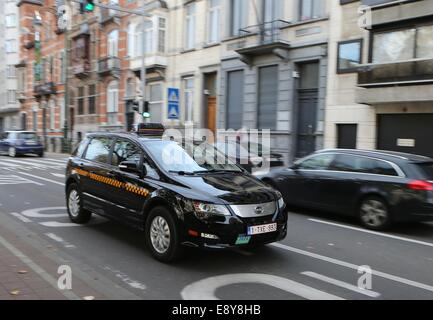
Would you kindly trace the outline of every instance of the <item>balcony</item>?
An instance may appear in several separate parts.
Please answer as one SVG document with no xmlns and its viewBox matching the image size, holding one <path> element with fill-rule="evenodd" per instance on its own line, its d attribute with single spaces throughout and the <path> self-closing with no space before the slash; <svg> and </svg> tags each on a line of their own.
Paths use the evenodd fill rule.
<svg viewBox="0 0 433 320">
<path fill-rule="evenodd" d="M 362 0 L 362 5 L 367 6 L 371 9 L 371 27 L 373 27 L 391 23 L 398 24 L 405 20 L 418 19 L 433 15 L 433 0 L 424 0 L 422 1 L 416 0 Z"/>
<path fill-rule="evenodd" d="M 100 19 L 99 21 L 101 25 L 107 24 L 111 22 L 120 23 L 120 16 L 118 12 L 116 11 L 105 8 L 100 8 Z"/>
<path fill-rule="evenodd" d="M 367 64 L 359 67 L 358 72 L 357 102 L 366 104 L 385 103 L 428 101 L 433 101 L 433 59 L 413 59 L 415 60 L 378 64 Z"/>
<path fill-rule="evenodd" d="M 115 77 L 119 77 L 120 76 L 121 68 L 121 61 L 118 57 L 114 57 L 108 56 L 110 57 L 106 57 L 99 59 L 98 64 L 98 74 L 101 76 L 106 76 L 110 75 Z"/>
<path fill-rule="evenodd" d="M 55 94 L 56 92 L 56 87 L 54 83 L 55 82 L 48 82 L 44 84 L 35 85 L 34 88 L 34 95 L 35 97 L 39 97 L 48 95 Z"/>
<path fill-rule="evenodd" d="M 288 59 L 288 50 L 290 49 L 290 45 L 287 40 L 283 39 L 282 28 L 291 24 L 289 22 L 281 20 L 278 20 L 269 22 L 258 25 L 247 27 L 241 30 L 242 38 L 243 38 L 242 45 L 237 49 L 235 51 L 245 58 L 250 59 L 255 56 L 267 54 L 274 54 L 284 60 Z"/>
<path fill-rule="evenodd" d="M 76 62 L 72 67 L 74 76 L 75 76 L 78 78 L 84 78 L 89 76 L 91 71 L 91 65 L 89 61 L 87 60 L 83 60 L 79 62 Z"/>
</svg>

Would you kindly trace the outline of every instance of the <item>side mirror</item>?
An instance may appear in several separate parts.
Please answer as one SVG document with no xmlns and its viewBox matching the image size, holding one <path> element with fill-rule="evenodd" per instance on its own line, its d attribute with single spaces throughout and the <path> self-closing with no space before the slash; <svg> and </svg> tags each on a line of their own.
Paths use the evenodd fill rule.
<svg viewBox="0 0 433 320">
<path fill-rule="evenodd" d="M 124 161 L 120 163 L 118 167 L 122 172 L 134 173 L 139 174 L 140 174 L 141 176 L 142 172 L 138 167 L 136 162 L 134 161 Z"/>
<path fill-rule="evenodd" d="M 299 169 L 299 165 L 298 164 L 294 164 L 289 167 L 289 168 L 293 170 L 293 171 L 297 171 Z"/>
</svg>

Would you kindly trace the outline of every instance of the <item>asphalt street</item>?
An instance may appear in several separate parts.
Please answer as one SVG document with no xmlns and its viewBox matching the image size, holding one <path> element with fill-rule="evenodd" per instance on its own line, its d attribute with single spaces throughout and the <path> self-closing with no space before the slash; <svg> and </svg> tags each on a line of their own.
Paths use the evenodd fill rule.
<svg viewBox="0 0 433 320">
<path fill-rule="evenodd" d="M 74 276 L 86 279 L 86 283 L 109 299 L 262 299 L 276 300 L 297 299 L 433 299 L 433 224 L 423 223 L 399 225 L 387 233 L 367 231 L 358 226 L 356 221 L 329 214 L 299 210 L 290 213 L 288 235 L 284 241 L 255 250 L 242 250 L 210 252 L 190 249 L 181 261 L 170 265 L 161 264 L 152 258 L 146 248 L 143 233 L 94 215 L 89 225 L 79 226 L 70 223 L 66 213 L 64 191 L 64 175 L 67 156 L 50 154 L 44 158 L 26 157 L 12 158 L 0 156 L 0 225 L 20 237 L 28 237 L 35 250 L 39 250 L 36 239 L 49 243 L 55 249 L 55 255 L 70 265 Z M 368 286 L 368 267 L 372 270 L 371 287 Z M 367 284 L 367 289 L 359 288 L 358 282 Z"/>
</svg>

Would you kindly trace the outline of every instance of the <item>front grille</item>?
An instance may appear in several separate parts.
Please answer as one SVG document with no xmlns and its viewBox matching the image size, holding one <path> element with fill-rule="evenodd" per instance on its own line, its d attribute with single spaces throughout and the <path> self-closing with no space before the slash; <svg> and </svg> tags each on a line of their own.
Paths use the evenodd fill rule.
<svg viewBox="0 0 433 320">
<path fill-rule="evenodd" d="M 276 213 L 277 207 L 277 202 L 274 201 L 270 202 L 261 204 L 243 205 L 232 205 L 230 206 L 233 212 L 239 217 L 244 218 L 248 218 L 263 217 L 273 215 Z"/>
</svg>

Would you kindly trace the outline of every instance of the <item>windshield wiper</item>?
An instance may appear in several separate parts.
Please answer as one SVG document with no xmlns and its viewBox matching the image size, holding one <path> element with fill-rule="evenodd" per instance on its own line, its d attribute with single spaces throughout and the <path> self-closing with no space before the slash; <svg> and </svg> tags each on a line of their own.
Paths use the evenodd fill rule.
<svg viewBox="0 0 433 320">
<path fill-rule="evenodd" d="M 220 169 L 209 169 L 211 170 L 206 170 L 196 171 L 192 172 L 195 174 L 199 174 L 214 173 L 239 173 L 242 171 L 238 170 Z"/>
<path fill-rule="evenodd" d="M 195 175 L 195 172 L 178 171 L 175 171 L 171 170 L 171 171 L 168 172 L 170 173 L 177 174 L 183 176 L 187 175 L 190 176 Z"/>
</svg>

